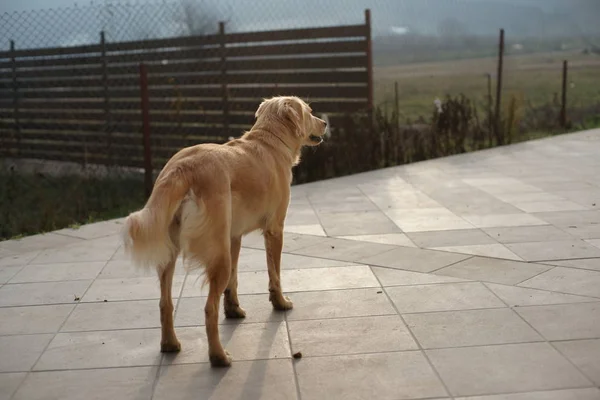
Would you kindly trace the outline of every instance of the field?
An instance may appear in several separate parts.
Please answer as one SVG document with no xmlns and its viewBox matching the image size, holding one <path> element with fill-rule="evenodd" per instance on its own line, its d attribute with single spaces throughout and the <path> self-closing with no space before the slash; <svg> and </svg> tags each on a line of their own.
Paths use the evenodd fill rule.
<svg viewBox="0 0 600 400">
<path fill-rule="evenodd" d="M 391 109 L 394 99 L 394 82 L 398 82 L 400 116 L 414 120 L 420 116 L 428 118 L 432 111 L 435 98 L 443 98 L 446 94 L 454 95 L 463 94 L 477 103 L 481 110 L 487 102 L 487 73 L 492 74 L 492 93 L 495 98 L 496 57 L 473 59 L 420 63 L 375 67 L 374 73 L 376 105 Z M 504 59 L 503 92 L 503 100 L 507 100 L 513 95 L 517 96 L 523 103 L 538 106 L 560 98 L 563 59 L 569 60 L 568 95 L 568 106 L 577 108 L 600 103 L 600 55 L 585 55 L 578 52 L 554 52 L 542 54 L 509 56 Z"/>
</svg>

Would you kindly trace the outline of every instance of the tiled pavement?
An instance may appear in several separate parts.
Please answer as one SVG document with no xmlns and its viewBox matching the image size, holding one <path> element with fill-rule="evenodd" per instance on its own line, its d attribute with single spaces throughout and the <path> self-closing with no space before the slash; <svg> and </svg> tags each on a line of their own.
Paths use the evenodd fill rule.
<svg viewBox="0 0 600 400">
<path fill-rule="evenodd" d="M 284 288 L 296 305 L 289 313 L 273 312 L 268 301 L 265 259 L 261 238 L 254 234 L 245 238 L 240 263 L 240 299 L 249 316 L 239 323 L 222 318 L 221 339 L 235 359 L 231 369 L 211 369 L 208 363 L 202 310 L 205 293 L 201 291 L 197 277 L 178 266 L 174 283 L 177 332 L 184 348 L 174 357 L 159 353 L 158 279 L 130 266 L 121 251 L 117 235 L 121 221 L 111 221 L 0 243 L 0 400 L 9 399 L 303 399 L 355 399 L 600 400 L 600 135 L 600 131 L 591 131 L 294 187 L 287 227 L 282 276 Z M 292 359 L 291 354 L 302 351 L 302 359 Z"/>
</svg>

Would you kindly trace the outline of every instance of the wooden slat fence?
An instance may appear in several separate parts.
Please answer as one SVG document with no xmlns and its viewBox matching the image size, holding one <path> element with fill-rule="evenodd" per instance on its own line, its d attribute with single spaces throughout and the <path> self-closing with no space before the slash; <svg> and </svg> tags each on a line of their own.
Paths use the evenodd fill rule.
<svg viewBox="0 0 600 400">
<path fill-rule="evenodd" d="M 366 10 L 364 24 L 358 25 L 243 33 L 226 33 L 222 23 L 218 34 L 145 41 L 107 43 L 101 33 L 99 44 L 59 48 L 18 49 L 18 44 L 12 43 L 9 51 L 0 52 L 0 156 L 30 158 L 142 167 L 144 163 L 140 90 L 140 63 L 144 63 L 148 76 L 150 140 L 155 169 L 182 147 L 205 142 L 221 143 L 239 135 L 254 123 L 254 113 L 262 98 L 277 95 L 297 95 L 309 100 L 316 113 L 327 113 L 334 130 L 347 114 L 368 114 L 372 109 L 372 72 L 369 11 Z"/>
</svg>

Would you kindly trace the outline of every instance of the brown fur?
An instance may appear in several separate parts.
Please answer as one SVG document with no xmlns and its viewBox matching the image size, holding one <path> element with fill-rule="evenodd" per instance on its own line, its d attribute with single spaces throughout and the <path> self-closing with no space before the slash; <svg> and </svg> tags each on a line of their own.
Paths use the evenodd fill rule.
<svg viewBox="0 0 600 400">
<path fill-rule="evenodd" d="M 289 202 L 293 166 L 299 162 L 301 148 L 306 145 L 313 146 L 319 144 L 326 129 L 325 121 L 311 115 L 310 107 L 297 97 L 276 97 L 262 102 L 256 113 L 256 124 L 240 138 L 222 145 L 204 144 L 183 149 L 172 157 L 158 176 L 151 196 L 143 209 L 133 213 L 126 220 L 124 231 L 125 248 L 137 265 L 156 268 L 159 274 L 161 289 L 160 311 L 162 331 L 161 350 L 167 352 L 181 350 L 173 326 L 173 309 L 171 290 L 175 261 L 181 251 L 188 268 L 204 268 L 206 282 L 210 288 L 205 308 L 206 326 L 210 360 L 213 366 L 229 366 L 232 360 L 221 344 L 218 331 L 218 313 L 220 297 L 224 292 L 224 311 L 228 318 L 244 318 L 245 312 L 240 306 L 237 294 L 237 265 L 242 236 L 256 230 L 262 230 L 266 246 L 270 299 L 274 308 L 282 310 L 292 309 L 292 302 L 282 294 L 280 278 L 280 262 L 283 243 L 283 228 Z"/>
</svg>

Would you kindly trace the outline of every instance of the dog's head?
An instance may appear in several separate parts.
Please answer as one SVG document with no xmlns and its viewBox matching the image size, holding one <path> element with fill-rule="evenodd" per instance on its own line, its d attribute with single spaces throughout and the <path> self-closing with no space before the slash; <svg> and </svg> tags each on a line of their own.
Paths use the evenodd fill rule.
<svg viewBox="0 0 600 400">
<path fill-rule="evenodd" d="M 293 96 L 278 96 L 263 101 L 260 105 L 256 112 L 257 123 L 263 120 L 268 123 L 270 121 L 279 123 L 284 126 L 295 140 L 299 140 L 302 146 L 315 146 L 321 143 L 327 130 L 327 124 L 324 120 L 312 115 L 312 109 L 304 101 L 297 97 Z"/>
</svg>

